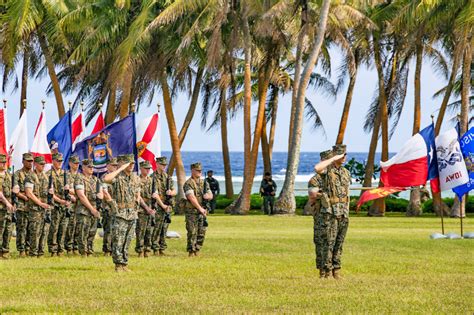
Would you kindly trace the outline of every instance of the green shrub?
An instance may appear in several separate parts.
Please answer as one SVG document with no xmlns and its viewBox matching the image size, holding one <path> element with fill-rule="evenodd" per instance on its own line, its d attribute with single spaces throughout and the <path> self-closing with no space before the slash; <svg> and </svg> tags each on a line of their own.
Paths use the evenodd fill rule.
<svg viewBox="0 0 474 315">
<path fill-rule="evenodd" d="M 431 199 L 427 201 L 422 205 L 423 211 L 425 213 L 432 213 L 434 212 L 433 207 L 433 200 Z M 466 212 L 469 213 L 474 213 L 474 196 L 469 196 L 469 197 L 466 204 Z M 447 206 L 451 207 L 454 203 L 454 198 L 444 198 L 442 199 Z"/>
</svg>

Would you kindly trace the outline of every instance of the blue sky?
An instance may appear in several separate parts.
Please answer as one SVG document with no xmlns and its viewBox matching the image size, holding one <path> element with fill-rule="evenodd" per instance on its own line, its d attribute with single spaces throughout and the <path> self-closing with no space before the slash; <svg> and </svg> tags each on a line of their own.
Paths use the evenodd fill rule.
<svg viewBox="0 0 474 315">
<path fill-rule="evenodd" d="M 365 134 L 362 127 L 365 115 L 370 104 L 377 82 L 376 70 L 363 68 L 358 73 L 345 139 L 349 151 L 356 152 L 364 152 L 368 150 L 371 135 Z M 320 92 L 308 89 L 307 96 L 315 105 L 323 121 L 326 132 L 326 138 L 322 132 L 312 130 L 310 124 L 306 122 L 304 127 L 301 150 L 318 152 L 330 148 L 335 141 L 346 91 L 345 86 L 336 99 L 321 96 Z M 47 76 L 38 81 L 31 79 L 28 90 L 28 117 L 30 138 L 29 142 L 31 146 L 33 133 L 41 110 L 41 100 L 46 99 L 47 123 L 49 129 L 58 121 L 54 95 L 46 96 L 45 91 L 50 79 Z M 430 115 L 439 108 L 442 99 L 433 99 L 432 95 L 445 85 L 445 81 L 433 72 L 429 63 L 425 61 L 422 71 L 422 90 L 421 94 L 422 110 L 422 128 L 431 122 Z M 208 132 L 201 129 L 200 122 L 200 105 L 181 149 L 188 151 L 221 151 L 219 129 Z M 414 64 L 410 66 L 409 83 L 405 106 L 398 126 L 389 144 L 389 150 L 396 153 L 406 140 L 411 136 L 413 120 L 413 84 Z M 276 136 L 274 147 L 275 151 L 287 151 L 288 132 L 290 117 L 291 95 L 280 97 Z M 240 113 L 229 124 L 229 146 L 231 151 L 243 151 L 243 118 Z M 8 126 L 10 135 L 18 120 L 20 90 L 13 92 L 10 86 L 6 93 L 1 96 L 8 100 Z M 174 101 L 174 107 L 178 130 L 181 126 L 189 104 L 189 99 L 187 95 L 181 94 Z M 164 112 L 162 112 L 162 134 L 161 138 L 162 150 L 171 151 L 168 129 Z M 156 102 L 162 103 L 161 95 L 157 94 L 151 107 L 142 106 L 136 120 L 146 117 L 156 112 Z M 333 77 L 331 81 L 335 82 L 340 61 L 335 51 L 336 59 L 333 63 Z M 65 102 L 74 99 L 74 95 L 64 95 Z M 443 130 L 453 125 L 445 120 Z M 455 114 L 448 112 L 446 118 L 451 118 Z M 252 109 L 256 111 L 257 104 L 254 103 Z"/>
</svg>

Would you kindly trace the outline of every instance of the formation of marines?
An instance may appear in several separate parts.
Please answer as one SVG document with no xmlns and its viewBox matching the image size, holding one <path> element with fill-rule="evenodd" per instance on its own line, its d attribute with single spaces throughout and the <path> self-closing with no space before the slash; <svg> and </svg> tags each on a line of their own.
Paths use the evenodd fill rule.
<svg viewBox="0 0 474 315">
<path fill-rule="evenodd" d="M 335 145 L 332 150 L 324 151 L 320 153 L 321 161 L 315 165 L 316 175 L 311 178 L 308 184 L 308 188 L 309 202 L 313 211 L 314 223 L 314 238 L 316 258 L 316 267 L 319 271 L 320 278 L 328 278 L 332 276 L 338 280 L 341 276 L 341 261 L 343 246 L 349 223 L 349 187 L 351 183 L 351 178 L 350 173 L 343 165 L 346 159 L 346 145 Z"/>
<path fill-rule="evenodd" d="M 166 157 L 156 158 L 156 171 L 151 171 L 151 164 L 147 161 L 140 162 L 139 174 L 134 173 L 135 163 L 134 155 L 121 155 L 107 161 L 107 171 L 100 178 L 94 175 L 94 164 L 92 160 L 86 159 L 80 161 L 76 155 L 69 158 L 69 170 L 63 170 L 63 155 L 55 152 L 52 156 L 52 168 L 46 172 L 44 170 L 46 162 L 43 156 L 34 156 L 27 152 L 23 156 L 23 167 L 12 174 L 7 171 L 7 156 L 0 154 L 0 258 L 7 259 L 11 256 L 9 245 L 12 233 L 14 219 L 16 227 L 16 247 L 20 257 L 43 257 L 47 250 L 51 256 L 76 255 L 87 257 L 94 254 L 94 242 L 99 223 L 103 229 L 103 255 L 112 257 L 117 272 L 128 271 L 128 254 L 132 236 L 136 237 L 136 251 L 139 257 L 146 257 L 150 255 L 163 256 L 167 247 L 166 234 L 175 202 L 176 191 L 172 179 L 165 171 L 168 163 Z M 206 202 L 213 199 L 209 185 L 201 176 L 201 163 L 191 164 L 192 175 L 186 182 L 184 186 L 185 197 L 182 201 L 186 217 L 187 239 L 187 250 L 190 256 L 196 256 L 203 246 L 207 225 L 206 215 L 208 211 Z"/>
</svg>

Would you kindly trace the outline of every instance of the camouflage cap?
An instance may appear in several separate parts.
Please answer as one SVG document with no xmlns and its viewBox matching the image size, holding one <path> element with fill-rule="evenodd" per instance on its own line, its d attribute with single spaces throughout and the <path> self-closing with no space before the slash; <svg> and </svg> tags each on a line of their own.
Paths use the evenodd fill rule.
<svg viewBox="0 0 474 315">
<path fill-rule="evenodd" d="M 90 159 L 85 159 L 81 161 L 82 166 L 91 167 L 93 167 L 93 161 Z"/>
<path fill-rule="evenodd" d="M 63 161 L 63 155 L 60 153 L 55 153 L 52 155 L 52 159 L 58 161 Z"/>
<path fill-rule="evenodd" d="M 80 163 L 79 157 L 77 155 L 73 155 L 69 157 L 69 162 L 75 164 L 76 164 Z"/>
<path fill-rule="evenodd" d="M 150 163 L 148 162 L 150 161 L 143 161 L 139 163 L 140 167 L 147 169 L 150 169 L 151 167 Z"/>
<path fill-rule="evenodd" d="M 200 170 L 200 171 L 202 170 L 202 166 L 200 162 L 196 162 L 196 163 L 191 164 L 191 169 Z"/>
<path fill-rule="evenodd" d="M 45 158 L 42 156 L 37 156 L 35 157 L 34 158 L 34 162 L 40 164 L 44 165 L 45 164 L 46 164 Z"/>
<path fill-rule="evenodd" d="M 125 157 L 125 162 L 128 163 L 135 163 L 135 158 L 133 154 L 126 154 Z"/>
<path fill-rule="evenodd" d="M 159 164 L 163 165 L 167 165 L 168 163 L 166 156 L 164 156 L 156 158 L 156 162 Z"/>
<path fill-rule="evenodd" d="M 0 163 L 5 163 L 7 162 L 7 158 L 5 154 L 0 154 Z"/>
<path fill-rule="evenodd" d="M 108 160 L 107 163 L 107 164 L 112 165 L 116 165 L 114 166 L 118 165 L 117 158 L 112 158 Z"/>
<path fill-rule="evenodd" d="M 323 161 L 328 159 L 334 156 L 334 154 L 333 150 L 326 150 L 321 152 L 320 153 L 320 157 L 321 161 Z"/>
<path fill-rule="evenodd" d="M 24 159 L 22 160 L 29 161 L 33 161 L 34 159 L 33 154 L 31 153 L 24 153 L 22 157 Z"/>
<path fill-rule="evenodd" d="M 118 155 L 117 158 L 116 157 L 118 163 L 126 163 L 124 162 L 125 160 L 125 155 Z"/>
<path fill-rule="evenodd" d="M 345 154 L 346 152 L 346 145 L 342 144 L 337 144 L 339 145 L 334 145 L 333 147 L 333 151 L 335 155 Z"/>
</svg>

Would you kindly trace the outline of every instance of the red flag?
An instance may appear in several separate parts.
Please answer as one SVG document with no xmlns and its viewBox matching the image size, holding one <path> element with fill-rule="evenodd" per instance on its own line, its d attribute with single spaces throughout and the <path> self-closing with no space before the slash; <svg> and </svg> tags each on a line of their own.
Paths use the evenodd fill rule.
<svg viewBox="0 0 474 315">
<path fill-rule="evenodd" d="M 0 154 L 3 154 L 7 156 L 8 158 L 7 143 L 7 139 L 5 129 L 5 113 L 4 109 L 0 109 Z"/>
<path fill-rule="evenodd" d="M 405 188 L 401 187 L 379 187 L 374 189 L 368 190 L 363 193 L 359 199 L 357 206 L 357 209 L 359 209 L 361 205 L 371 200 L 382 198 L 383 198 L 389 195 L 400 191 L 405 190 Z"/>
<path fill-rule="evenodd" d="M 71 125 L 71 132 L 72 146 L 72 150 L 74 150 L 75 146 L 78 142 L 82 141 L 83 137 L 84 129 L 84 125 L 82 117 L 82 111 L 74 120 Z"/>
<path fill-rule="evenodd" d="M 103 116 L 102 111 L 99 111 L 94 127 L 91 133 L 91 135 L 96 133 L 105 128 L 105 124 Z"/>
</svg>

